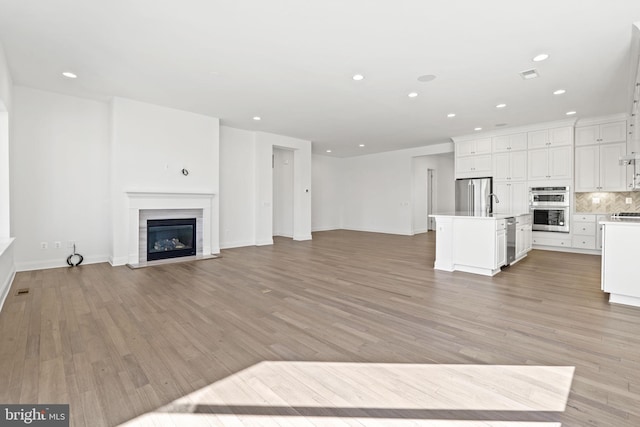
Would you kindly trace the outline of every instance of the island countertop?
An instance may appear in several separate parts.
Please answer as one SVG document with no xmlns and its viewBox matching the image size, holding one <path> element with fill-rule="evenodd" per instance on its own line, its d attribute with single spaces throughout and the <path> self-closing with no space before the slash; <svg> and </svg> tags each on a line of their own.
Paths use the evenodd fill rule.
<svg viewBox="0 0 640 427">
<path fill-rule="evenodd" d="M 508 213 L 510 214 L 494 213 L 481 215 L 477 215 L 471 214 L 464 212 L 447 212 L 443 213 L 432 214 L 428 216 L 436 218 L 438 217 L 453 218 L 463 218 L 478 219 L 495 220 L 504 219 L 512 217 L 517 217 L 525 215 L 531 215 L 528 213 Z"/>
</svg>

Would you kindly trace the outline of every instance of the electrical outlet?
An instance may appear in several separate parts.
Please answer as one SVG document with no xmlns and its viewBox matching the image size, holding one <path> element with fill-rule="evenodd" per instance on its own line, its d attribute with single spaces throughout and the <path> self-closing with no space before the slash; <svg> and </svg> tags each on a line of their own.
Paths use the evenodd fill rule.
<svg viewBox="0 0 640 427">
<path fill-rule="evenodd" d="M 40 245 L 41 249 L 45 250 L 48 249 L 48 243 L 46 242 L 41 242 Z"/>
<path fill-rule="evenodd" d="M 627 197 L 626 199 L 625 197 L 625 203 L 628 204 L 632 204 L 633 202 L 631 197 Z"/>
<path fill-rule="evenodd" d="M 598 197 L 593 197 L 592 199 L 592 203 L 595 204 L 599 204 L 600 202 L 600 198 Z"/>
<path fill-rule="evenodd" d="M 54 244 L 54 248 L 56 249 L 60 249 L 62 245 L 63 244 L 59 241 L 55 241 Z"/>
</svg>

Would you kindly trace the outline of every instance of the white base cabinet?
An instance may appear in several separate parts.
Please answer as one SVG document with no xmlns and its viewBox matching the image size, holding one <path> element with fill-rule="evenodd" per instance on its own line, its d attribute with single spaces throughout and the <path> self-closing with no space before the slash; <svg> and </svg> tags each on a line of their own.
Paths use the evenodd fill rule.
<svg viewBox="0 0 640 427">
<path fill-rule="evenodd" d="M 515 255 L 517 260 L 525 256 L 532 248 L 532 224 L 531 215 L 522 215 L 517 217 L 516 218 L 516 253 Z"/>
<path fill-rule="evenodd" d="M 476 217 L 452 215 L 433 215 L 436 220 L 436 256 L 434 269 L 448 271 L 461 271 L 483 275 L 492 276 L 500 272 L 500 267 L 506 264 L 506 246 L 507 242 L 506 227 L 506 220 L 502 217 Z M 531 240 L 526 234 L 530 234 L 530 221 L 526 219 L 522 223 L 523 227 L 519 236 L 521 243 L 518 243 L 518 233 L 516 228 L 516 246 L 521 245 L 520 256 L 516 256 L 516 260 L 523 258 L 527 252 L 526 248 Z"/>
<path fill-rule="evenodd" d="M 593 214 L 575 214 L 571 225 L 573 237 L 572 238 L 572 247 L 576 248 L 593 250 L 597 249 L 596 234 L 598 229 L 598 225 L 596 222 L 597 216 Z"/>
<path fill-rule="evenodd" d="M 550 232 L 542 231 L 532 231 L 532 241 L 533 245 L 545 247 L 545 246 L 563 248 L 571 248 L 572 242 L 571 235 L 568 233 Z"/>
<path fill-rule="evenodd" d="M 637 244 L 640 240 L 640 222 L 604 221 L 603 226 L 602 282 L 602 290 L 610 294 L 609 302 L 640 306 L 640 281 L 638 275 L 638 259 Z"/>
</svg>

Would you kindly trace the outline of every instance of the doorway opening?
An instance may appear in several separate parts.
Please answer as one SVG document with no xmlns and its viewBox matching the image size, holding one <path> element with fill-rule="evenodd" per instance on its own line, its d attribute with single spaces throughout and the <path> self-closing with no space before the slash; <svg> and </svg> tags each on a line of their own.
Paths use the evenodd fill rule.
<svg viewBox="0 0 640 427">
<path fill-rule="evenodd" d="M 429 216 L 435 213 L 435 169 L 428 169 L 427 172 L 426 188 L 427 210 L 427 231 L 435 230 L 435 218 Z"/>
<path fill-rule="evenodd" d="M 277 236 L 293 238 L 294 228 L 294 151 L 289 149 L 274 147 L 272 157 L 273 185 L 273 236 Z"/>
</svg>

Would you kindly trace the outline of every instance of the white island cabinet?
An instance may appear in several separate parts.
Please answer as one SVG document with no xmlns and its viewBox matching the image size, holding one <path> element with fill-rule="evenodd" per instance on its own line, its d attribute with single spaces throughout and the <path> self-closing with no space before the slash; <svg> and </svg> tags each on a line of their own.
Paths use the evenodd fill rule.
<svg viewBox="0 0 640 427">
<path fill-rule="evenodd" d="M 640 241 L 640 221 L 626 219 L 620 220 L 608 219 L 600 222 L 603 226 L 602 283 L 602 290 L 610 294 L 609 301 L 615 303 L 626 304 L 640 307 L 640 269 L 638 265 L 640 259 L 637 246 Z"/>
<path fill-rule="evenodd" d="M 461 271 L 483 275 L 492 276 L 498 273 L 501 267 L 507 263 L 507 218 L 517 217 L 522 220 L 523 227 L 514 236 L 516 240 L 513 244 L 517 247 L 515 262 L 525 257 L 531 247 L 531 228 L 525 226 L 530 224 L 530 215 L 493 214 L 482 216 L 471 216 L 464 214 L 437 214 L 432 216 L 436 221 L 436 256 L 434 269 L 448 271 Z"/>
</svg>

